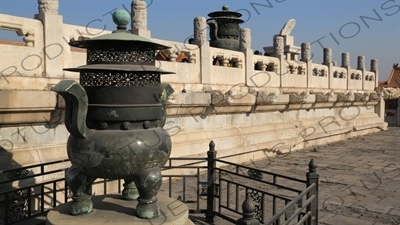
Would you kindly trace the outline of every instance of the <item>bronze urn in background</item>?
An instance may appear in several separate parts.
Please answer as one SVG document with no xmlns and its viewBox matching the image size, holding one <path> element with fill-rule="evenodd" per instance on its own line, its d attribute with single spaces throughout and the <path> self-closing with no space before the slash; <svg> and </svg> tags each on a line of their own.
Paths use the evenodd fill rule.
<svg viewBox="0 0 400 225">
<path fill-rule="evenodd" d="M 79 83 L 71 80 L 63 80 L 52 89 L 65 99 L 66 105 L 65 124 L 70 134 L 67 144 L 67 150 L 72 166 L 67 172 L 66 177 L 67 184 L 73 195 L 73 200 L 69 207 L 70 214 L 75 215 L 89 214 L 93 209 L 91 187 L 96 178 L 117 179 L 124 179 L 124 189 L 121 197 L 126 200 L 137 200 L 136 215 L 141 218 L 154 218 L 159 216 L 159 208 L 156 196 L 160 188 L 162 180 L 160 169 L 167 161 L 171 153 L 171 140 L 169 134 L 163 128 L 166 118 L 166 99 L 174 90 L 167 84 L 161 84 L 160 75 L 170 73 L 155 67 L 155 51 L 170 48 L 133 34 L 126 30 L 126 26 L 130 21 L 130 14 L 123 10 L 118 10 L 113 13 L 113 19 L 117 26 L 117 30 L 109 34 L 96 37 L 91 39 L 71 42 L 71 46 L 87 49 L 87 64 L 76 68 L 69 68 L 64 70 L 80 73 Z"/>
<path fill-rule="evenodd" d="M 239 50 L 239 35 L 240 29 L 239 24 L 244 22 L 241 18 L 242 14 L 235 12 L 230 11 L 227 5 L 222 6 L 222 11 L 213 12 L 207 15 L 210 17 L 207 21 L 207 23 L 210 27 L 210 46 L 213 47 L 231 50 L 235 50 L 235 51 Z"/>
</svg>

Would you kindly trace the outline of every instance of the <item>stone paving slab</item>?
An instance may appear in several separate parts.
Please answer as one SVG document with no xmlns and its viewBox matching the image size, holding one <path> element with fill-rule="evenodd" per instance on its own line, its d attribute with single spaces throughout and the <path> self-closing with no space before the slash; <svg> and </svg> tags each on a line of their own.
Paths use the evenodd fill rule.
<svg viewBox="0 0 400 225">
<path fill-rule="evenodd" d="M 400 128 L 390 127 L 388 131 L 371 134 L 321 146 L 302 149 L 283 156 L 260 160 L 253 164 L 272 172 L 304 179 L 308 170 L 309 160 L 314 159 L 318 166 L 317 171 L 320 175 L 319 192 L 319 220 L 321 225 L 334 225 L 338 224 L 345 225 L 381 225 L 400 225 L 400 219 Z M 191 216 L 195 224 L 205 224 L 203 214 L 197 214 Z M 232 224 L 217 217 L 214 224 Z M 247 166 L 251 165 L 250 161 Z"/>
</svg>

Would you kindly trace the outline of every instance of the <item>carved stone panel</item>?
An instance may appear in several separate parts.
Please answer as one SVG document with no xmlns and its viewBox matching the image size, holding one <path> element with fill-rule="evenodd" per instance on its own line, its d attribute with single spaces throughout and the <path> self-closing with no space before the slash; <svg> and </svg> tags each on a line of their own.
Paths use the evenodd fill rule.
<svg viewBox="0 0 400 225">
<path fill-rule="evenodd" d="M 353 93 L 351 92 L 349 92 L 345 94 L 343 93 L 339 93 L 338 96 L 338 101 L 341 102 L 353 102 L 355 99 L 355 97 Z"/>
<path fill-rule="evenodd" d="M 367 93 L 355 93 L 355 101 L 360 102 L 365 102 L 369 101 L 369 94 Z"/>
<path fill-rule="evenodd" d="M 289 101 L 292 105 L 293 104 L 305 103 L 308 96 L 309 96 L 307 92 L 303 92 L 299 93 L 290 93 L 289 96 Z"/>
<path fill-rule="evenodd" d="M 274 103 L 278 97 L 279 93 L 273 92 L 269 92 L 259 91 L 258 93 L 257 91 L 256 103 L 257 105 L 261 105 L 270 104 Z"/>
<path fill-rule="evenodd" d="M 329 102 L 329 100 L 333 97 L 334 93 L 333 92 L 329 92 L 325 93 L 319 92 L 321 93 L 316 93 L 316 102 L 320 103 L 325 102 Z"/>
<path fill-rule="evenodd" d="M 380 99 L 380 95 L 379 95 L 376 93 L 370 93 L 369 100 L 372 101 L 379 101 Z"/>
</svg>

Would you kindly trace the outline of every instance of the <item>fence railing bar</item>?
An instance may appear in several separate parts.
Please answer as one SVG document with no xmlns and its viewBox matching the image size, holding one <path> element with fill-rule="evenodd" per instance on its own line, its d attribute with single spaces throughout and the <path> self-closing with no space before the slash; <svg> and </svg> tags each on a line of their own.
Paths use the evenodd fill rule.
<svg viewBox="0 0 400 225">
<path fill-rule="evenodd" d="M 29 188 L 34 188 L 42 185 L 46 185 L 54 182 L 64 181 L 66 179 L 62 178 L 57 179 L 48 181 L 47 181 L 40 183 L 33 184 L 29 186 L 25 187 L 19 187 L 11 190 L 7 190 L 2 192 L 0 192 L 0 195 L 2 195 L 14 192 L 14 191 L 18 191 L 23 190 Z"/>
<path fill-rule="evenodd" d="M 66 159 L 62 160 L 55 161 L 44 163 L 38 164 L 22 167 L 16 168 L 5 170 L 0 170 L 0 174 L 2 174 L 10 172 L 17 171 L 23 169 L 29 169 L 42 166 L 46 166 L 54 164 L 66 162 L 70 161 L 69 159 Z"/>
<path fill-rule="evenodd" d="M 275 184 L 271 182 L 263 180 L 260 180 L 252 179 L 249 177 L 245 175 L 239 174 L 237 174 L 231 171 L 219 168 L 216 168 L 216 170 L 217 170 L 234 175 L 235 176 L 244 178 L 249 179 L 253 181 L 258 182 L 265 184 L 271 185 L 271 186 L 283 189 L 288 190 L 295 192 L 302 192 L 302 190 L 300 190 L 293 188 L 284 186 L 279 184 Z"/>
<path fill-rule="evenodd" d="M 245 169 L 249 169 L 257 171 L 271 175 L 287 179 L 288 180 L 290 180 L 302 183 L 306 183 L 306 180 L 304 180 L 279 174 L 272 172 L 267 171 L 254 168 L 255 167 L 251 167 L 240 165 L 238 165 L 232 162 L 224 161 L 225 160 L 216 159 L 215 161 L 222 163 L 224 163 L 230 165 L 237 166 Z"/>
<path fill-rule="evenodd" d="M 207 162 L 207 158 L 205 157 L 170 157 L 169 160 L 172 161 L 177 160 L 175 161 L 190 160 L 195 160 Z"/>
<path fill-rule="evenodd" d="M 44 190 L 44 185 L 42 185 L 41 188 L 41 197 L 40 201 L 41 207 L 41 212 L 45 211 L 44 210 L 44 195 L 45 197 Z M 54 191 L 53 189 L 53 193 L 54 195 Z"/>
<path fill-rule="evenodd" d="M 288 217 L 287 223 L 289 223 L 299 215 L 306 207 L 307 206 L 312 203 L 312 202 L 315 198 L 315 196 L 312 196 L 312 197 L 306 200 L 304 204 L 301 208 L 296 209 L 292 216 L 289 219 Z M 310 210 L 309 212 L 311 212 Z"/>
<path fill-rule="evenodd" d="M 287 203 L 286 206 L 277 213 L 271 218 L 268 220 L 267 224 L 269 224 L 275 221 L 276 221 L 276 219 L 283 215 L 288 209 L 292 207 L 304 196 L 316 187 L 316 185 L 315 184 L 311 184 L 307 189 L 305 189 L 302 193 L 292 200 L 291 201 L 288 205 Z M 308 204 L 307 203 L 307 202 L 312 202 L 311 200 L 309 201 L 309 199 L 311 199 L 314 200 L 315 196 L 312 196 L 307 200 L 303 206 Z"/>
<path fill-rule="evenodd" d="M 291 201 L 292 199 L 293 198 L 289 198 L 275 194 L 265 191 L 260 190 L 256 190 L 263 194 L 274 197 L 278 198 L 278 199 Z M 224 178 L 220 178 L 220 180 L 227 182 L 229 181 L 230 182 L 239 186 L 239 187 L 250 188 L 248 189 L 253 189 L 255 188 L 247 185 L 246 185 L 238 183 L 237 182 L 228 180 Z"/>
<path fill-rule="evenodd" d="M 171 199 L 172 193 L 172 177 L 170 177 L 168 178 L 169 182 L 169 196 Z"/>
<path fill-rule="evenodd" d="M 239 187 L 236 183 L 235 185 L 236 189 L 236 196 L 239 196 L 239 191 L 240 193 Z M 238 211 L 240 207 L 239 201 L 237 199 L 236 204 L 236 211 Z M 244 193 L 247 193 L 247 189 L 246 192 Z"/>
<path fill-rule="evenodd" d="M 54 182 L 53 185 L 53 207 L 56 207 L 57 199 L 57 189 L 56 182 Z M 43 213 L 43 210 L 42 211 Z"/>
<path fill-rule="evenodd" d="M 62 172 L 64 172 L 69 168 L 63 168 L 61 169 L 60 169 L 49 171 L 42 173 L 38 174 L 30 175 L 20 178 L 12 179 L 8 179 L 10 180 L 0 182 L 0 186 L 1 185 L 9 183 L 16 181 L 27 180 L 25 179 L 33 178 L 46 175 L 51 174 Z M 25 168 L 20 168 L 23 169 Z M 23 186 L 22 184 L 21 187 Z"/>
<path fill-rule="evenodd" d="M 242 213 L 235 210 L 224 205 L 221 205 L 221 208 L 227 210 L 228 210 L 239 215 L 239 217 Z"/>
<path fill-rule="evenodd" d="M 8 211 L 10 207 L 9 202 L 9 200 L 8 193 L 5 193 L 5 210 L 6 208 L 5 215 L 5 223 L 8 223 L 9 221 Z"/>
<path fill-rule="evenodd" d="M 238 153 L 231 155 L 224 156 L 217 158 L 219 159 L 223 159 L 233 157 L 242 155 L 249 154 L 262 151 L 265 152 L 265 149 L 256 149 L 258 150 L 247 151 L 243 153 L 242 151 L 242 153 Z"/>
<path fill-rule="evenodd" d="M 183 199 L 182 197 L 184 203 L 185 201 L 186 203 L 186 177 L 183 177 Z"/>
<path fill-rule="evenodd" d="M 230 200 L 231 202 L 230 195 L 230 184 L 232 183 L 228 182 L 227 183 L 227 207 L 230 207 L 230 202 L 231 204 Z M 238 197 L 239 196 L 236 196 L 236 202 Z"/>
<path fill-rule="evenodd" d="M 198 177 L 198 175 L 196 174 L 189 174 L 191 175 L 183 174 L 164 174 L 161 176 L 166 177 L 181 177 L 179 178 L 188 177 Z"/>
<path fill-rule="evenodd" d="M 27 201 L 28 207 L 27 206 L 28 210 L 28 217 L 32 216 L 31 215 L 32 208 L 31 210 L 32 204 L 32 199 L 29 197 L 28 197 Z M 27 195 L 30 196 L 32 196 L 32 192 L 31 188 L 28 188 L 27 191 L 28 192 Z"/>
<path fill-rule="evenodd" d="M 162 171 L 173 169 L 196 169 L 198 168 L 203 169 L 207 169 L 207 166 L 189 166 L 184 165 L 180 166 L 170 166 L 161 168 L 161 172 Z"/>
<path fill-rule="evenodd" d="M 302 218 L 295 224 L 297 225 L 304 225 L 304 224 L 309 217 L 311 217 L 311 211 L 308 211 L 308 212 L 304 214 Z"/>
</svg>

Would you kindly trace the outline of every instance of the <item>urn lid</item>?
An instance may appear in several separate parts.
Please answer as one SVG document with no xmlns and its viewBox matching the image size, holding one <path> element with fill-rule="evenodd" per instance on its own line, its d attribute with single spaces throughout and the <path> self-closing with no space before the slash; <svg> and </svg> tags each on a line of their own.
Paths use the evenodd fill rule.
<svg viewBox="0 0 400 225">
<path fill-rule="evenodd" d="M 126 29 L 130 21 L 130 15 L 127 11 L 120 9 L 122 10 L 117 10 L 112 14 L 113 22 L 117 25 L 117 29 L 110 34 L 102 35 L 86 40 L 73 41 L 69 44 L 74 47 L 83 48 L 87 49 L 87 63 L 88 64 L 73 68 L 66 68 L 63 70 L 74 72 L 81 72 L 102 71 L 106 72 L 119 71 L 145 73 L 170 74 L 174 74 L 174 72 L 168 72 L 161 69 L 155 65 L 155 51 L 169 49 L 170 47 L 156 43 L 146 38 L 133 34 Z"/>
<path fill-rule="evenodd" d="M 234 20 L 238 22 L 239 23 L 243 23 L 244 21 L 239 18 L 243 15 L 242 14 L 237 12 L 231 11 L 229 11 L 229 9 L 228 5 L 224 5 L 222 8 L 222 11 L 216 11 L 208 14 L 209 17 L 212 17 L 208 20 L 213 19 L 223 19 Z"/>
<path fill-rule="evenodd" d="M 88 48 L 94 46 L 106 44 L 114 42 L 118 42 L 121 45 L 136 45 L 143 49 L 162 50 L 169 49 L 170 47 L 156 43 L 146 38 L 131 33 L 130 31 L 126 30 L 127 26 L 130 21 L 130 14 L 126 11 L 121 9 L 113 12 L 112 17 L 114 22 L 117 26 L 117 30 L 114 30 L 111 34 L 107 34 L 95 37 L 87 40 L 82 40 L 69 42 L 71 46 L 81 48 Z"/>
</svg>

